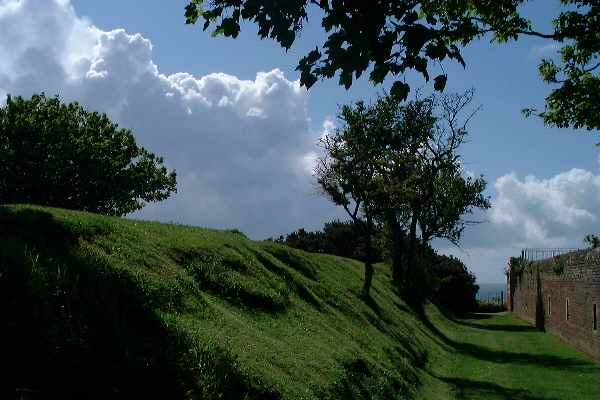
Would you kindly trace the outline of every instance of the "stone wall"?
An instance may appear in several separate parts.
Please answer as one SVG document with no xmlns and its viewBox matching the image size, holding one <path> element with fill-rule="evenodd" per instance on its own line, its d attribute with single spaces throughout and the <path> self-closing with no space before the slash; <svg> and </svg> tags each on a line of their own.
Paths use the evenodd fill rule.
<svg viewBox="0 0 600 400">
<path fill-rule="evenodd" d="M 542 329 L 558 337 L 563 341 L 599 360 L 600 360 L 600 249 L 572 252 L 545 260 L 530 262 L 524 270 L 519 272 L 509 269 L 508 276 L 509 309 L 521 318 Z"/>
</svg>

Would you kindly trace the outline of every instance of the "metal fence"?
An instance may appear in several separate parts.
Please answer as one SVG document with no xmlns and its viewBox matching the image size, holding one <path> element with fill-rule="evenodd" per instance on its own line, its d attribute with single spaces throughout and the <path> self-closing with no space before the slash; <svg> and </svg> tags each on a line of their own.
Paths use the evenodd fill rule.
<svg viewBox="0 0 600 400">
<path fill-rule="evenodd" d="M 502 290 L 495 292 L 488 292 L 481 294 L 478 292 L 476 295 L 476 300 L 480 301 L 481 302 L 486 302 L 492 304 L 502 305 L 505 304 L 505 299 L 504 292 L 505 291 Z"/>
<path fill-rule="evenodd" d="M 521 252 L 521 258 L 530 261 L 534 261 L 541 260 L 564 254 L 581 250 L 580 248 L 524 248 Z"/>
</svg>

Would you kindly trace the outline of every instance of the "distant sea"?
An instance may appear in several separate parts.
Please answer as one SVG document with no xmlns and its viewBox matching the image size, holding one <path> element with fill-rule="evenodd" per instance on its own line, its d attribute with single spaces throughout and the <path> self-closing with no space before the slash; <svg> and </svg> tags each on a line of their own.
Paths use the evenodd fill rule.
<svg viewBox="0 0 600 400">
<path fill-rule="evenodd" d="M 477 283 L 479 286 L 479 290 L 476 296 L 478 300 L 483 300 L 495 298 L 500 297 L 500 293 L 504 291 L 504 297 L 506 300 L 506 287 L 505 283 Z"/>
</svg>

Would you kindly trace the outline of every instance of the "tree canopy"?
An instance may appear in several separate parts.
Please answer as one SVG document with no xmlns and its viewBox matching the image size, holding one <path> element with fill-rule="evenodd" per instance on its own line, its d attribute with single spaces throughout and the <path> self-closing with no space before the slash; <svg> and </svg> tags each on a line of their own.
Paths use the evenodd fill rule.
<svg viewBox="0 0 600 400">
<path fill-rule="evenodd" d="M 87 111 L 77 103 L 63 104 L 58 97 L 47 97 L 42 93 L 28 99 L 8 96 L 4 107 L 0 107 L 0 203 L 28 203 L 95 212 L 108 215 L 123 215 L 142 208 L 146 203 L 163 200 L 176 190 L 176 175 L 174 171 L 168 172 L 161 158 L 138 146 L 131 131 L 119 127 L 104 114 Z"/>
<path fill-rule="evenodd" d="M 533 109 L 523 110 L 528 114 L 538 114 L 548 124 L 564 127 L 600 129 L 600 79 L 598 75 L 600 43 L 600 7 L 595 0 L 561 0 L 562 10 L 554 22 L 554 31 L 545 33 L 536 31 L 531 21 L 521 15 L 521 7 L 527 0 L 383 0 L 371 1 L 293 0 L 276 2 L 260 0 L 189 0 L 185 10 L 186 23 L 203 22 L 203 30 L 213 27 L 213 34 L 236 38 L 240 33 L 242 21 L 248 21 L 258 25 L 258 35 L 262 38 L 271 38 L 287 50 L 292 46 L 310 17 L 320 18 L 322 27 L 327 35 L 326 40 L 299 60 L 297 68 L 301 83 L 309 89 L 318 79 L 338 76 L 340 84 L 347 88 L 366 71 L 373 83 L 381 83 L 389 76 L 395 79 L 390 92 L 404 100 L 409 96 L 410 87 L 402 78 L 410 70 L 420 73 L 427 82 L 433 75 L 434 89 L 441 91 L 445 88 L 448 77 L 442 66 L 443 60 L 452 60 L 466 66 L 461 50 L 474 40 L 491 36 L 492 41 L 505 42 L 525 35 L 551 40 L 561 44 L 561 62 L 543 59 L 539 67 L 541 79 L 552 86 L 552 91 L 546 99 L 544 111 Z"/>
<path fill-rule="evenodd" d="M 353 106 L 343 106 L 339 117 L 347 124 L 343 130 L 337 130 L 335 135 L 326 135 L 322 140 L 322 146 L 326 153 L 326 157 L 320 158 L 315 169 L 318 183 L 325 195 L 331 199 L 334 203 L 343 207 L 358 229 L 364 231 L 365 245 L 365 279 L 363 289 L 363 295 L 368 297 L 374 271 L 373 264 L 374 258 L 373 237 L 375 233 L 374 221 L 377 191 L 375 160 L 379 157 L 378 150 L 373 141 L 376 137 L 369 134 L 371 125 L 373 121 L 372 111 L 361 102 Z"/>
<path fill-rule="evenodd" d="M 262 38 L 270 37 L 286 49 L 290 49 L 309 17 L 309 8 L 318 8 L 310 11 L 321 16 L 321 25 L 328 35 L 325 42 L 310 52 L 299 61 L 297 69 L 301 74 L 300 80 L 303 85 L 310 87 L 320 78 L 330 78 L 339 73 L 339 83 L 347 88 L 370 67 L 369 78 L 376 83 L 381 83 L 388 75 L 400 76 L 409 70 L 419 71 L 426 80 L 430 79 L 431 64 L 438 65 L 439 72 L 434 79 L 435 88 L 442 91 L 445 86 L 447 77 L 439 67 L 439 62 L 450 58 L 465 66 L 460 48 L 477 37 L 490 31 L 490 24 L 494 25 L 495 37 L 499 40 L 515 37 L 519 29 L 526 29 L 529 23 L 517 14 L 517 7 L 523 0 L 456 1 L 420 0 L 339 1 L 319 0 L 298 0 L 282 2 L 270 2 L 258 0 L 191 0 L 185 9 L 186 23 L 195 23 L 202 18 L 204 31 L 214 24 L 213 34 L 236 38 L 239 34 L 242 20 L 251 21 L 258 25 L 258 35 Z M 408 84 L 399 80 L 393 84 L 392 93 L 406 99 L 410 89 Z"/>
<path fill-rule="evenodd" d="M 282 235 L 275 239 L 269 239 L 279 243 L 284 244 L 290 247 L 297 248 L 308 252 L 333 254 L 342 257 L 351 258 L 362 261 L 366 261 L 365 241 L 364 230 L 359 227 L 352 221 L 345 221 L 333 220 L 335 221 L 326 222 L 321 230 L 312 231 L 308 231 L 303 228 L 294 231 L 286 235 Z M 381 229 L 377 229 L 376 234 L 376 242 L 372 256 L 374 262 L 381 262 L 384 258 L 384 252 Z"/>
<path fill-rule="evenodd" d="M 430 120 L 432 115 L 435 121 L 424 138 L 423 148 L 417 152 L 420 168 L 415 172 L 418 174 L 412 189 L 418 193 L 412 198 L 417 199 L 410 207 L 420 229 L 422 242 L 426 244 L 434 238 L 446 239 L 453 243 L 457 244 L 467 224 L 471 222 L 463 219 L 464 215 L 471 214 L 474 208 L 486 209 L 490 207 L 489 199 L 482 194 L 487 184 L 482 176 L 476 177 L 465 173 L 458 151 L 468 135 L 468 124 L 479 108 L 469 109 L 474 96 L 474 90 L 469 90 L 463 93 L 434 96 L 425 99 L 429 114 L 424 117 L 414 112 L 407 117 L 418 120 L 425 119 Z"/>
<path fill-rule="evenodd" d="M 535 113 L 542 117 L 546 124 L 562 127 L 584 128 L 588 130 L 600 129 L 600 6 L 596 0 L 561 0 L 562 5 L 569 8 L 561 12 L 559 16 L 553 21 L 554 32 L 547 34 L 538 34 L 542 37 L 554 40 L 561 44 L 559 51 L 560 60 L 543 59 L 539 65 L 539 73 L 543 81 L 547 83 L 552 87 L 552 91 L 546 98 L 544 111 L 539 112 L 535 109 L 525 109 L 526 116 Z"/>
<path fill-rule="evenodd" d="M 423 245 L 419 243 L 419 251 L 427 267 L 426 276 L 428 284 L 427 293 L 431 299 L 456 312 L 469 312 L 477 309 L 476 295 L 479 287 L 475 284 L 476 278 L 461 261 L 451 256 L 440 255 L 429 245 Z M 365 261 L 364 234 L 363 229 L 358 229 L 356 224 L 351 221 L 335 221 L 324 223 L 322 230 L 308 231 L 302 228 L 275 239 L 268 239 L 287 246 L 315 253 L 325 253 Z M 386 233 L 383 224 L 376 227 L 375 261 L 380 262 L 389 256 L 389 237 Z M 398 239 L 403 242 L 407 240 L 405 235 Z"/>
<path fill-rule="evenodd" d="M 400 259 L 405 253 L 408 257 L 405 266 L 414 264 L 418 244 L 426 245 L 434 238 L 443 238 L 457 244 L 468 221 L 463 218 L 475 208 L 490 208 L 489 200 L 483 194 L 486 184 L 482 177 L 472 177 L 465 174 L 457 151 L 467 134 L 467 125 L 475 111 L 466 111 L 473 97 L 473 91 L 462 94 L 431 96 L 404 104 L 398 97 L 391 95 L 381 96 L 374 105 L 366 105 L 362 102 L 342 107 L 340 117 L 342 127 L 322 139 L 324 154 L 317 164 L 316 175 L 323 192 L 335 203 L 343 207 L 354 220 L 364 224 L 371 220 L 387 225 L 391 234 L 393 270 L 395 279 L 405 281 L 409 279 L 406 272 L 400 273 L 401 266 Z M 408 232 L 408 248 L 401 248 L 403 232 Z"/>
</svg>

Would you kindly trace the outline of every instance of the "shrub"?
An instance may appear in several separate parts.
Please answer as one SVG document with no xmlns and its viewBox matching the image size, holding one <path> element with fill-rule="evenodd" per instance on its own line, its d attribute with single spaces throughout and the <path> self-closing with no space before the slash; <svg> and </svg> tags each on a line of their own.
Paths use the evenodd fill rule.
<svg viewBox="0 0 600 400">
<path fill-rule="evenodd" d="M 477 311 L 479 312 L 492 313 L 502 312 L 507 310 L 506 305 L 507 304 L 500 304 L 496 302 L 488 301 L 479 301 L 477 304 Z"/>
<path fill-rule="evenodd" d="M 566 263 L 563 257 L 559 256 L 555 256 L 553 260 L 552 267 L 554 272 L 559 275 L 563 273 L 565 268 Z"/>
<path fill-rule="evenodd" d="M 441 304 L 455 312 L 469 312 L 477 309 L 476 295 L 479 288 L 475 283 L 476 278 L 466 267 L 460 260 L 452 256 L 439 255 L 435 255 L 435 260 L 432 264 L 430 270 L 433 282 L 433 296 Z"/>
<path fill-rule="evenodd" d="M 366 257 L 364 244 L 365 242 L 364 234 L 361 229 L 356 227 L 354 223 L 350 221 L 343 221 L 335 220 L 330 222 L 325 223 L 322 230 L 312 231 L 307 231 L 303 228 L 299 229 L 279 238 L 273 241 L 295 248 L 314 253 L 325 253 L 358 260 L 364 262 Z M 375 236 L 375 253 L 373 261 L 378 262 L 383 261 L 383 249 L 381 245 L 383 241 L 378 238 L 384 234 L 379 229 Z"/>
<path fill-rule="evenodd" d="M 509 261 L 510 266 L 511 270 L 518 274 L 519 274 L 525 270 L 529 264 L 524 258 L 520 257 L 511 257 Z"/>
</svg>

